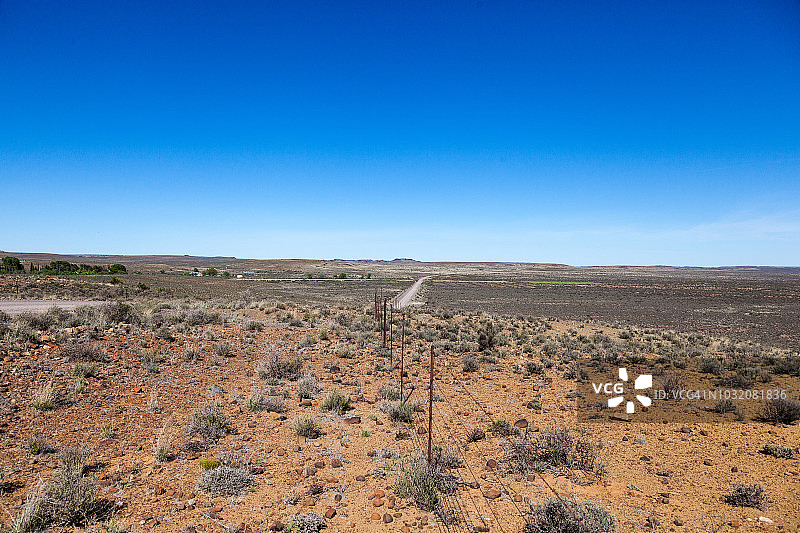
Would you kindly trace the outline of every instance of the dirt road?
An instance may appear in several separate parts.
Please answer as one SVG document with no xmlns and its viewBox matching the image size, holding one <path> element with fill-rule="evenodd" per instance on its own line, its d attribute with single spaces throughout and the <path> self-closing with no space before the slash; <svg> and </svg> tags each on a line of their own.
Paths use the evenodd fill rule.
<svg viewBox="0 0 800 533">
<path fill-rule="evenodd" d="M 25 312 L 37 313 L 46 312 L 50 307 L 56 306 L 68 310 L 73 310 L 78 307 L 86 305 L 91 306 L 98 306 L 103 305 L 108 302 L 102 301 L 57 300 L 0 300 L 0 310 L 10 315 L 18 315 Z"/>
<path fill-rule="evenodd" d="M 426 276 L 419 279 L 409 288 L 404 291 L 399 295 L 395 298 L 392 305 L 394 309 L 401 309 L 407 306 L 415 296 L 424 280 L 428 279 L 432 276 Z"/>
</svg>

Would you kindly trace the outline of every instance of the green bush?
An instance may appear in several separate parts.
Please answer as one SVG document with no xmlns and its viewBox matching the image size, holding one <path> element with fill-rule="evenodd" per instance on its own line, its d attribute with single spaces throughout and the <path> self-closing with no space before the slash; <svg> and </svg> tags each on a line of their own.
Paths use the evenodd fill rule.
<svg viewBox="0 0 800 533">
<path fill-rule="evenodd" d="M 334 389 L 327 394 L 322 403 L 321 408 L 324 411 L 333 411 L 340 415 L 344 414 L 350 407 L 350 403 L 351 399 L 349 395 L 346 395 L 337 389 Z"/>
<path fill-rule="evenodd" d="M 792 459 L 796 456 L 797 452 L 793 448 L 776 445 L 767 443 L 759 452 L 766 455 L 770 455 L 777 458 L 783 458 Z"/>
<path fill-rule="evenodd" d="M 318 422 L 310 415 L 306 414 L 301 414 L 294 420 L 293 427 L 297 435 L 309 438 L 318 438 L 321 434 L 321 429 Z"/>
<path fill-rule="evenodd" d="M 383 402 L 380 407 L 380 411 L 384 412 L 392 422 L 401 423 L 412 423 L 415 406 L 409 403 L 393 402 Z"/>
</svg>

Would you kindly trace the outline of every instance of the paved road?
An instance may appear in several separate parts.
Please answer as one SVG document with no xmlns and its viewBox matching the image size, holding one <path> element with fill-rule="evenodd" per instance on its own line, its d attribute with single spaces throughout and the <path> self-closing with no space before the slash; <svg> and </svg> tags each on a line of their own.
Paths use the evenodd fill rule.
<svg viewBox="0 0 800 533">
<path fill-rule="evenodd" d="M 401 309 L 405 307 L 409 304 L 416 294 L 421 286 L 424 280 L 428 279 L 432 276 L 425 276 L 416 281 L 411 287 L 407 289 L 395 298 L 392 305 L 394 309 Z"/>
<path fill-rule="evenodd" d="M 67 300 L 0 300 L 0 310 L 10 315 L 17 315 L 24 312 L 39 313 L 47 311 L 51 307 L 56 306 L 68 310 L 73 310 L 77 307 L 86 305 L 91 306 L 100 306 L 109 303 L 104 301 L 89 301 Z"/>
</svg>

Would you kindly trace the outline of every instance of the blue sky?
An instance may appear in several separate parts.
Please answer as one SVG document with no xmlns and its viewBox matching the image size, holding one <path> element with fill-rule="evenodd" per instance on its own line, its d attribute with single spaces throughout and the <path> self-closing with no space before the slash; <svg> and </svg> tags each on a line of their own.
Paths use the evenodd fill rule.
<svg viewBox="0 0 800 533">
<path fill-rule="evenodd" d="M 796 2 L 374 2 L 31 2 L 4 0 L 0 5 L 0 182 L 5 223 L 0 226 L 0 250 L 76 253 L 235 255 L 239 257 L 372 258 L 412 257 L 423 260 L 508 260 L 575 264 L 800 265 L 800 5 Z"/>
</svg>

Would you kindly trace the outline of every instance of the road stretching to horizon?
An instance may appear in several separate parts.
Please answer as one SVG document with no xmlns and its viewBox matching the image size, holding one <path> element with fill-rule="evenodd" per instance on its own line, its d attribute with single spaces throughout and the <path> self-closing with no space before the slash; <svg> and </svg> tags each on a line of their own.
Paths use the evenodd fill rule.
<svg viewBox="0 0 800 533">
<path fill-rule="evenodd" d="M 404 291 L 393 300 L 393 309 L 401 309 L 407 306 L 416 295 L 424 280 L 428 279 L 433 276 L 426 276 L 419 279 L 410 287 Z"/>
</svg>

